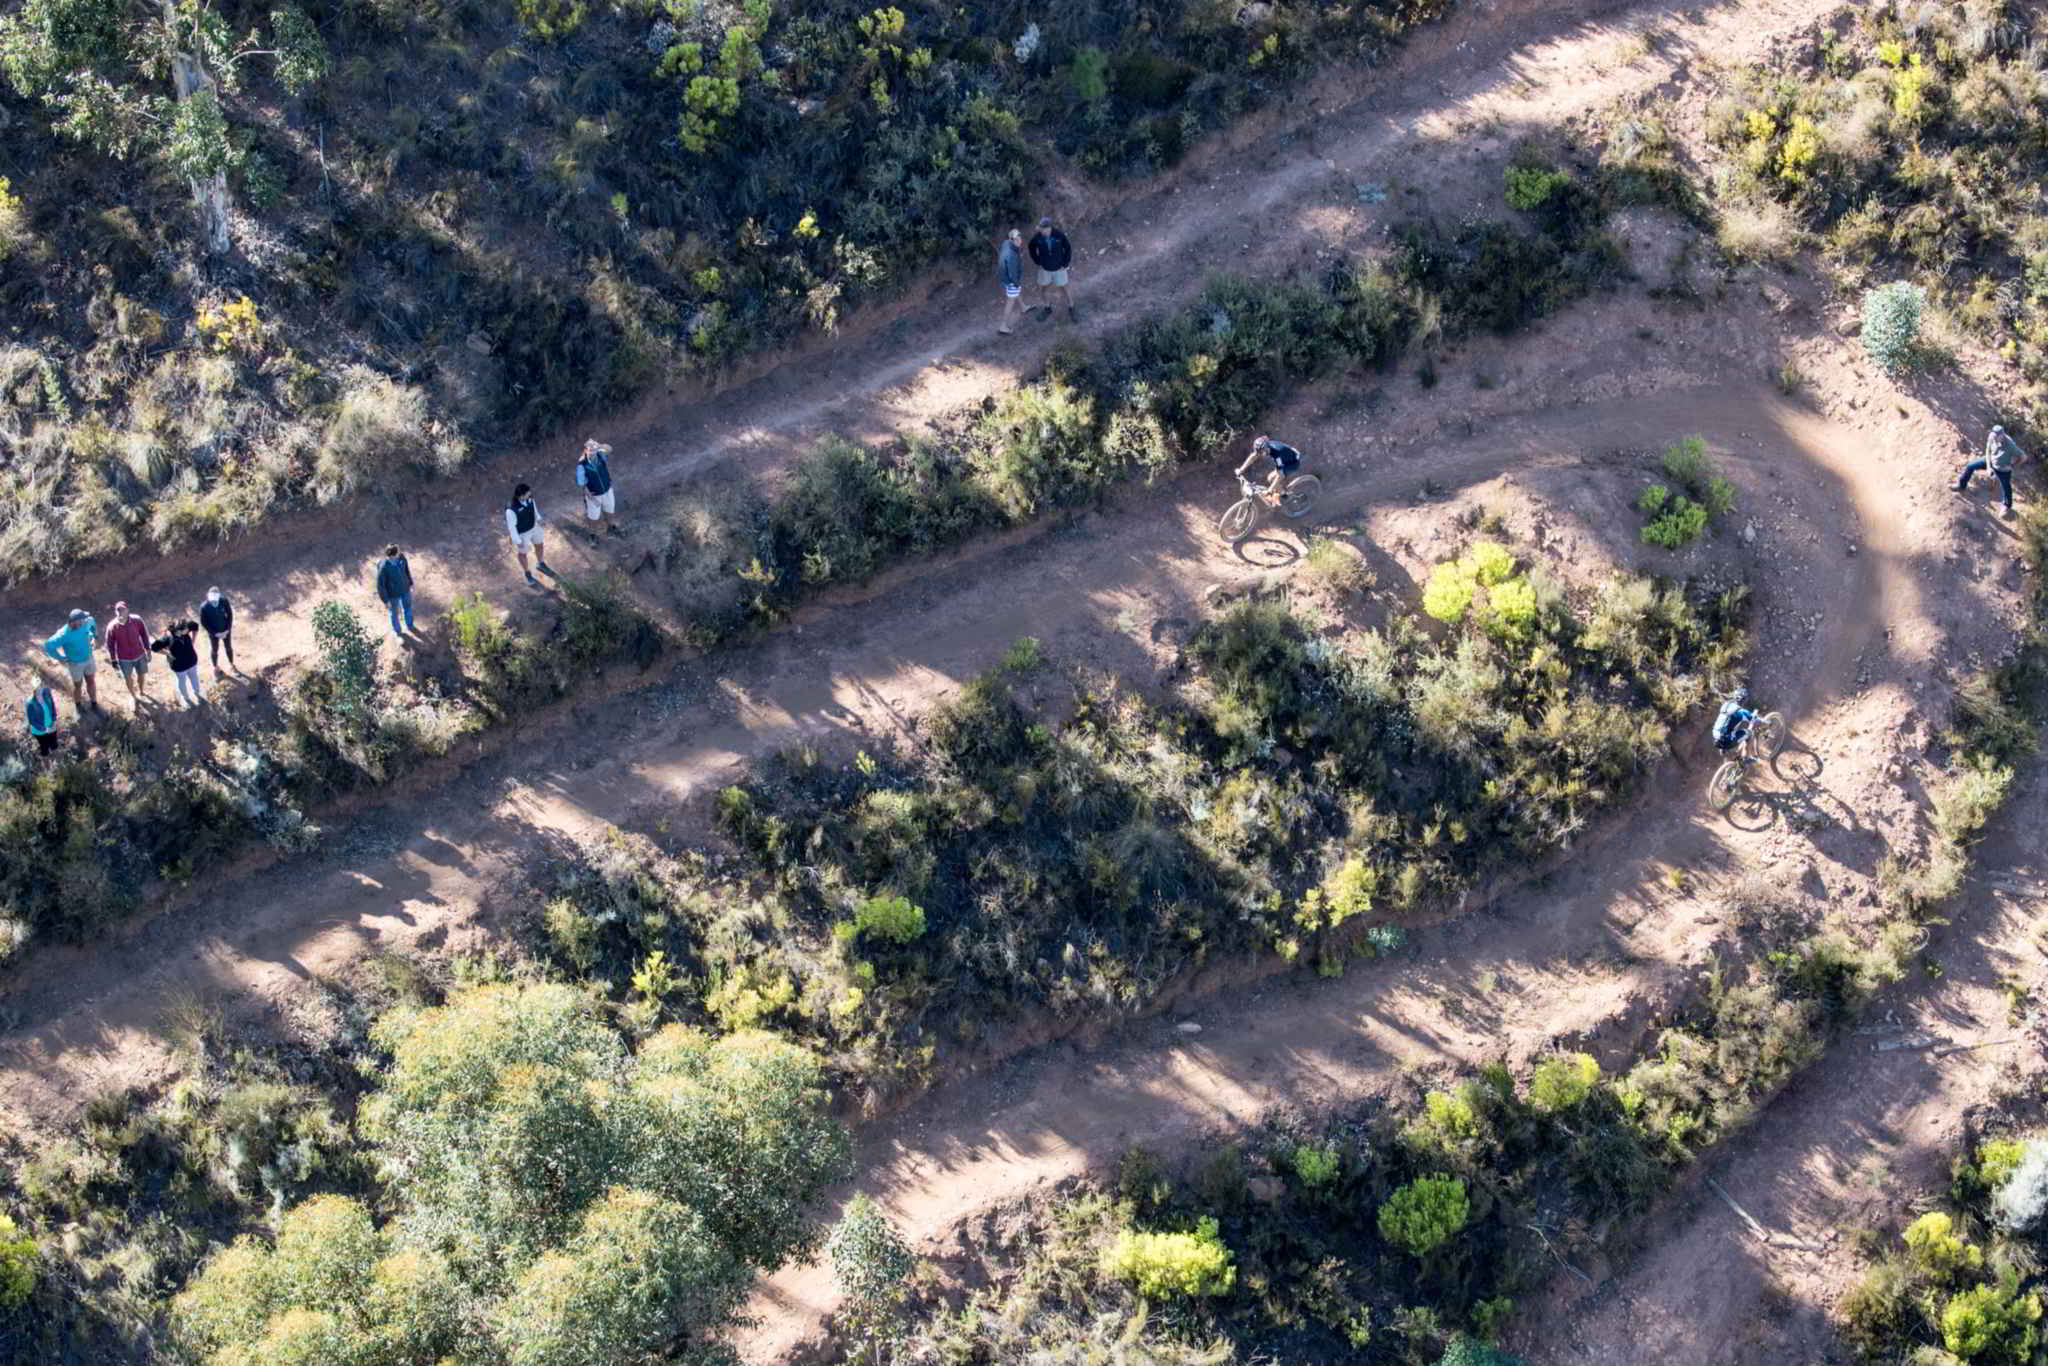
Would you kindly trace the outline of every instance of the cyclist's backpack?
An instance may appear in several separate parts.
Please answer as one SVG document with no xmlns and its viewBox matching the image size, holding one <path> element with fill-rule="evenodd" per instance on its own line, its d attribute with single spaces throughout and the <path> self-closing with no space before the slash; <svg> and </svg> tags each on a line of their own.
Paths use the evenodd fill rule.
<svg viewBox="0 0 2048 1366">
<path fill-rule="evenodd" d="M 1731 701 L 1725 703 L 1718 716 L 1712 732 L 1713 740 L 1717 747 L 1725 750 L 1733 747 L 1736 742 L 1735 734 L 1741 710 L 1737 703 Z"/>
</svg>

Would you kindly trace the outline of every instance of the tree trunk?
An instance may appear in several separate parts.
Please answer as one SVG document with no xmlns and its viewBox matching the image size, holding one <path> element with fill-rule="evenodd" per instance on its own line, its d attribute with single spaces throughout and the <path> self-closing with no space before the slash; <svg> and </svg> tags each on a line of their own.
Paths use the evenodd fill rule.
<svg viewBox="0 0 2048 1366">
<path fill-rule="evenodd" d="M 216 256 L 225 255 L 231 248 L 230 221 L 230 194 L 225 172 L 218 172 L 211 176 L 188 181 L 199 214 L 203 238 L 208 250 Z M 214 88 L 214 82 L 196 55 L 176 50 L 172 55 L 173 75 L 176 100 L 182 104 L 201 91 Z M 172 0 L 164 0 L 163 6 L 168 32 L 176 32 L 175 12 Z"/>
</svg>

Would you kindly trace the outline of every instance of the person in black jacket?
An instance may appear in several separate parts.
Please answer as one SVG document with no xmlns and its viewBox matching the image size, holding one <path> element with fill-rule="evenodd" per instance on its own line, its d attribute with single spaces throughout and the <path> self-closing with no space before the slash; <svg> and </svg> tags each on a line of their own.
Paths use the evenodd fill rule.
<svg viewBox="0 0 2048 1366">
<path fill-rule="evenodd" d="M 396 544 L 387 546 L 384 559 L 379 562 L 376 575 L 376 587 L 380 600 L 387 606 L 394 634 L 402 641 L 406 633 L 414 631 L 412 603 L 413 580 L 406 557 L 401 554 Z M 403 612 L 403 629 L 399 624 Z"/>
<path fill-rule="evenodd" d="M 150 642 L 150 650 L 164 654 L 173 674 L 179 696 L 186 699 L 188 707 L 205 705 L 199 679 L 199 660 L 196 642 L 199 623 L 192 620 L 170 622 L 166 635 Z"/>
<path fill-rule="evenodd" d="M 198 621 L 208 634 L 210 648 L 210 662 L 218 677 L 220 673 L 220 658 L 224 648 L 231 669 L 235 664 L 232 635 L 234 617 L 232 603 L 217 585 L 209 588 L 205 601 L 197 610 Z"/>
<path fill-rule="evenodd" d="M 1069 270 L 1072 258 L 1072 245 L 1051 216 L 1040 218 L 1037 232 L 1029 243 L 1029 253 L 1038 270 L 1037 276 L 1039 305 L 1035 310 L 1042 321 L 1050 318 L 1053 310 L 1049 299 L 1052 291 L 1057 290 L 1065 306 L 1069 321 L 1079 321 L 1073 305 L 1069 285 Z"/>
</svg>

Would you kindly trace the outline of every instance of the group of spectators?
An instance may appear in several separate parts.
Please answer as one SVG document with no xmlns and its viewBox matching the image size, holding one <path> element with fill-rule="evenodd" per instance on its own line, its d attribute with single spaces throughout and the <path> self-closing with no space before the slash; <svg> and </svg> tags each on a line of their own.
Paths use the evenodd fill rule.
<svg viewBox="0 0 2048 1366">
<path fill-rule="evenodd" d="M 83 607 L 71 610 L 65 625 L 42 643 L 45 657 L 64 666 L 77 714 L 103 711 L 97 691 L 98 657 L 103 650 L 124 682 L 136 708 L 150 703 L 149 676 L 153 656 L 161 656 L 172 675 L 179 700 L 188 709 L 207 705 L 200 674 L 199 635 L 204 632 L 216 681 L 236 669 L 234 647 L 235 607 L 226 592 L 214 585 L 198 607 L 166 623 L 161 633 L 153 633 L 125 600 L 115 602 L 105 627 Z M 545 558 L 545 521 L 527 484 L 519 483 L 503 513 L 504 523 L 527 585 L 540 586 L 532 570 L 555 577 Z M 610 446 L 589 439 L 577 458 L 573 474 L 590 523 L 605 523 L 608 534 L 619 536 Z M 373 573 L 374 591 L 388 612 L 393 635 L 403 641 L 417 634 L 413 606 L 414 577 L 408 560 L 396 543 L 387 546 Z M 43 755 L 59 747 L 59 713 L 55 690 L 40 677 L 32 683 L 22 706 L 28 732 Z"/>
</svg>

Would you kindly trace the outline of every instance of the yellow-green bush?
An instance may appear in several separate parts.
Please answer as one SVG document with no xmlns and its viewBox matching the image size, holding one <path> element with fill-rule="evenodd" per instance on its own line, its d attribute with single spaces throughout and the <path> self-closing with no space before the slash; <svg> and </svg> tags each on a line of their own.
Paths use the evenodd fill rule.
<svg viewBox="0 0 2048 1366">
<path fill-rule="evenodd" d="M 1141 1295 L 1155 1299 L 1217 1296 L 1228 1292 L 1237 1280 L 1233 1256 L 1219 1239 L 1217 1220 L 1205 1218 L 1190 1232 L 1147 1232 L 1125 1228 L 1103 1256 L 1103 1273 L 1131 1283 Z"/>
<path fill-rule="evenodd" d="M 1441 1174 L 1421 1177 L 1394 1191 L 1378 1208 L 1377 1225 L 1383 1238 L 1417 1256 L 1427 1256 L 1464 1229 L 1472 1210 L 1464 1181 L 1455 1177 Z"/>
</svg>

